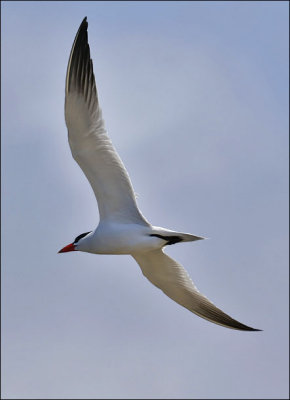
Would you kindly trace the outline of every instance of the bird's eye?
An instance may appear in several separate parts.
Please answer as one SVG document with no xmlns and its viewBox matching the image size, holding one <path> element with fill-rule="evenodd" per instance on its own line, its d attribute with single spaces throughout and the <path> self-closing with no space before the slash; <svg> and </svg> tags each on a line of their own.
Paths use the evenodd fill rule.
<svg viewBox="0 0 290 400">
<path fill-rule="evenodd" d="M 87 235 L 93 231 L 88 231 L 90 232 L 83 233 L 76 237 L 74 241 L 74 244 L 76 244 L 79 240 Z"/>
</svg>

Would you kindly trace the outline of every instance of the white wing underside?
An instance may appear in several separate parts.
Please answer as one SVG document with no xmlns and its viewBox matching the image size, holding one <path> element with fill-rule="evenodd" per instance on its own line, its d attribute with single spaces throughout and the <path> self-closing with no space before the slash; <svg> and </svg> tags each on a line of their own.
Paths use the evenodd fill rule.
<svg viewBox="0 0 290 400">
<path fill-rule="evenodd" d="M 132 255 L 140 267 L 144 276 L 154 285 L 160 289 L 173 300 L 197 315 L 212 322 L 232 329 L 254 331 L 255 329 L 245 325 L 232 318 L 217 307 L 203 295 L 197 289 L 184 267 L 164 253 L 163 250 L 157 250 L 155 251 L 140 253 Z"/>
<path fill-rule="evenodd" d="M 135 223 L 148 225 L 148 223 L 137 207 L 134 192 L 127 172 L 121 160 L 113 146 L 105 128 L 101 110 L 99 105 L 88 41 L 87 32 L 87 22 L 85 18 L 78 31 L 70 55 L 67 71 L 65 97 L 65 119 L 69 134 L 69 142 L 72 154 L 74 158 L 81 168 L 89 181 L 95 194 L 98 204 L 100 216 L 100 220 L 110 220 L 122 223 Z"/>
</svg>

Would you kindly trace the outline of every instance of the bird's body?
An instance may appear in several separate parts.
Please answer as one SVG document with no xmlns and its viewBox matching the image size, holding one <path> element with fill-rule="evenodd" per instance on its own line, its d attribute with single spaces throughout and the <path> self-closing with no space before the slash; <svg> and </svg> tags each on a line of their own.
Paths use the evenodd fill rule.
<svg viewBox="0 0 290 400">
<path fill-rule="evenodd" d="M 98 254 L 127 254 L 131 255 L 140 252 L 146 252 L 160 249 L 167 244 L 171 244 L 170 241 L 192 241 L 202 239 L 193 235 L 172 231 L 159 227 L 152 226 L 149 224 L 144 225 L 131 223 L 117 223 L 109 221 L 101 221 L 96 230 L 86 235 L 84 239 L 80 241 L 77 250 Z"/>
<path fill-rule="evenodd" d="M 86 17 L 81 24 L 72 47 L 67 69 L 65 105 L 65 117 L 68 130 L 68 138 L 72 155 L 83 171 L 90 183 L 97 199 L 100 217 L 99 225 L 94 231 L 83 233 L 76 238 L 74 242 L 63 248 L 60 252 L 81 251 L 97 254 L 129 254 L 136 260 L 146 278 L 176 302 L 198 315 L 215 323 L 234 329 L 253 331 L 256 330 L 233 319 L 218 308 L 198 291 L 184 268 L 178 263 L 163 252 L 164 246 L 181 242 L 196 241 L 204 238 L 193 234 L 179 232 L 151 225 L 142 214 L 137 205 L 133 188 L 128 174 L 107 133 L 99 104 L 88 41 L 87 30 L 88 25 Z"/>
</svg>

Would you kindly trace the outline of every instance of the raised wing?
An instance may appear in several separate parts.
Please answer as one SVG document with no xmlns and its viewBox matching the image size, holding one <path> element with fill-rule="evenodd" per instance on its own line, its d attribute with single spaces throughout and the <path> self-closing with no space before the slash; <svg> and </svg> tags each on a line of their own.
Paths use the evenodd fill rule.
<svg viewBox="0 0 290 400">
<path fill-rule="evenodd" d="M 80 166 L 90 183 L 97 199 L 101 220 L 110 220 L 127 223 L 149 224 L 139 210 L 137 206 L 131 182 L 127 172 L 110 139 L 107 134 L 99 105 L 89 46 L 87 30 L 88 26 L 86 17 L 82 22 L 76 35 L 68 62 L 65 93 L 65 116 L 68 133 L 69 142 L 73 157 Z"/>
<path fill-rule="evenodd" d="M 258 330 L 245 325 L 235 320 L 218 308 L 202 294 L 198 290 L 189 276 L 186 270 L 178 263 L 173 259 L 168 256 L 161 250 L 134 254 L 133 256 L 141 268 L 143 274 L 151 283 L 159 288 L 168 296 L 176 302 L 199 316 L 222 326 L 234 329 L 248 331 L 258 331 Z"/>
</svg>

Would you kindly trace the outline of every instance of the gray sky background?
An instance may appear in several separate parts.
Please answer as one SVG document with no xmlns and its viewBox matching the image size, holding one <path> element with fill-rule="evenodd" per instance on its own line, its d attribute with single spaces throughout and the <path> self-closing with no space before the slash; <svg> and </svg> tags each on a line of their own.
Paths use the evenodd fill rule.
<svg viewBox="0 0 290 400">
<path fill-rule="evenodd" d="M 288 398 L 288 68 L 288 2 L 2 2 L 2 346 L 2 398 L 73 398 Z M 251 333 L 229 330 L 203 320 L 173 302 L 144 278 L 138 266 L 130 256 L 100 256 L 81 253 L 56 254 L 58 250 L 72 241 L 78 234 L 93 229 L 98 223 L 97 205 L 88 182 L 71 156 L 64 119 L 64 88 L 67 63 L 74 37 L 84 16 L 89 18 L 89 39 L 100 100 L 108 131 L 130 174 L 142 212 L 153 224 L 209 237 L 207 241 L 169 246 L 166 252 L 184 265 L 202 293 L 237 320 L 265 331 Z"/>
</svg>

